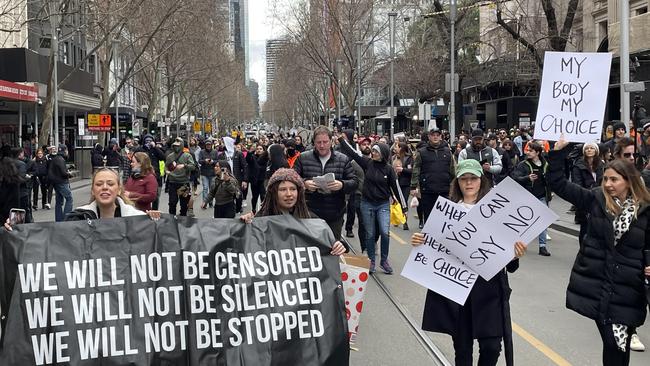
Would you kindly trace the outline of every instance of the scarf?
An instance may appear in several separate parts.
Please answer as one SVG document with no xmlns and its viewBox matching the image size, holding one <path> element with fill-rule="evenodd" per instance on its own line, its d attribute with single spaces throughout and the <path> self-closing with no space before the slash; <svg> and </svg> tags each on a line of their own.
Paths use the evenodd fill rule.
<svg viewBox="0 0 650 366">
<path fill-rule="evenodd" d="M 633 220 L 636 216 L 637 208 L 632 198 L 628 197 L 622 204 L 619 198 L 614 198 L 615 203 L 621 208 L 621 212 L 614 218 L 613 223 L 615 246 L 618 245 L 620 239 L 629 229 Z M 626 347 L 628 335 L 628 326 L 620 324 L 612 324 L 612 328 L 618 347 L 622 352 L 626 352 Z"/>
</svg>

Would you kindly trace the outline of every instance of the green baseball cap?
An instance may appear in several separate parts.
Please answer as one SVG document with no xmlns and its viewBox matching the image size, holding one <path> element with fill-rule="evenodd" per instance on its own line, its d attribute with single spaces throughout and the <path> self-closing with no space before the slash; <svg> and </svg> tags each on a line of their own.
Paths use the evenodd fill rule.
<svg viewBox="0 0 650 366">
<path fill-rule="evenodd" d="M 479 177 L 483 176 L 483 170 L 479 162 L 473 159 L 466 159 L 458 163 L 456 171 L 456 177 L 458 178 L 467 173 L 469 173 Z"/>
</svg>

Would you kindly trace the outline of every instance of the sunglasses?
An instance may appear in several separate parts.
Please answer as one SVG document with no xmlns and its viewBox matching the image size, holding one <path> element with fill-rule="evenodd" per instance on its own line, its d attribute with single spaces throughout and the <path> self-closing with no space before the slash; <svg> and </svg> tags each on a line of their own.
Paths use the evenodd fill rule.
<svg viewBox="0 0 650 366">
<path fill-rule="evenodd" d="M 637 155 L 638 154 L 630 153 L 623 153 L 623 157 L 628 158 L 632 157 L 632 156 L 636 157 Z"/>
</svg>

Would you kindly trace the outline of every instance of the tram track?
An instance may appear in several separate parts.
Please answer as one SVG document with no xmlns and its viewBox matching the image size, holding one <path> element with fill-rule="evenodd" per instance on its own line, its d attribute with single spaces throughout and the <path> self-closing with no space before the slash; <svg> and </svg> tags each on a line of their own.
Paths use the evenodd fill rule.
<svg viewBox="0 0 650 366">
<path fill-rule="evenodd" d="M 372 274 L 370 276 L 381 291 L 388 299 L 397 311 L 402 319 L 406 324 L 421 346 L 434 363 L 437 366 L 452 366 L 453 364 L 445 357 L 443 353 L 424 332 L 416 321 L 411 317 L 409 312 L 406 308 L 390 290 L 378 274 Z M 352 254 L 359 255 L 349 241 L 344 238 L 341 239 L 347 242 Z"/>
</svg>

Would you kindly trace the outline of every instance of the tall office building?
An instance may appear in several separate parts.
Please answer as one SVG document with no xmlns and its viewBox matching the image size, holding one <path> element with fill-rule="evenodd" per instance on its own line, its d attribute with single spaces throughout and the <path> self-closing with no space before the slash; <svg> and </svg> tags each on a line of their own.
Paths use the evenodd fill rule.
<svg viewBox="0 0 650 366">
<path fill-rule="evenodd" d="M 269 100 L 271 99 L 271 92 L 275 76 L 277 69 L 277 58 L 288 43 L 288 40 L 284 39 L 274 39 L 272 40 L 266 40 L 266 93 L 267 94 L 266 99 Z"/>
<path fill-rule="evenodd" d="M 243 63 L 244 71 L 244 78 L 246 85 L 248 85 L 249 75 L 249 38 L 248 15 L 248 0 L 230 0 L 229 24 L 230 34 L 230 40 L 233 46 L 235 54 L 235 57 Z"/>
<path fill-rule="evenodd" d="M 259 85 L 254 79 L 250 79 L 248 83 L 248 86 L 252 101 L 255 111 L 255 117 L 259 117 Z"/>
</svg>

